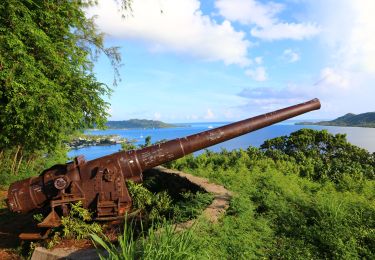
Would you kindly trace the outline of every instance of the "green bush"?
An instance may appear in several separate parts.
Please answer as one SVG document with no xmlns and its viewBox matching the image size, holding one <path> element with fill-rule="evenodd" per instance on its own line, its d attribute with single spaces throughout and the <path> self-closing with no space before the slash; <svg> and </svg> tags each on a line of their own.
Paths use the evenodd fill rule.
<svg viewBox="0 0 375 260">
<path fill-rule="evenodd" d="M 67 159 L 67 151 L 65 147 L 56 147 L 54 152 L 39 151 L 35 151 L 31 154 L 21 150 L 15 149 L 9 149 L 0 151 L 0 188 L 7 188 L 7 186 L 16 181 L 38 175 L 42 173 L 42 171 L 58 163 L 65 163 Z"/>
<path fill-rule="evenodd" d="M 144 217 L 154 223 L 160 223 L 165 220 L 169 220 L 175 222 L 182 222 L 197 217 L 203 211 L 206 206 L 210 204 L 213 198 L 212 194 L 199 192 L 195 193 L 187 192 L 180 194 L 182 198 L 173 198 L 165 191 L 158 192 L 154 194 L 147 189 L 141 184 L 137 184 L 131 181 L 127 182 L 127 186 L 133 201 L 133 210 L 141 210 L 145 213 Z"/>
<path fill-rule="evenodd" d="M 58 244 L 62 239 L 86 239 L 90 238 L 90 234 L 94 233 L 102 236 L 103 227 L 98 223 L 92 221 L 92 213 L 90 213 L 88 209 L 83 208 L 83 205 L 81 201 L 70 204 L 70 210 L 68 215 L 61 217 L 61 226 L 52 229 L 51 235 L 48 240 L 43 240 L 40 244 L 48 248 L 51 248 Z M 41 214 L 35 214 L 33 217 L 35 221 L 39 223 L 43 220 L 44 216 Z"/>
<path fill-rule="evenodd" d="M 373 155 L 348 143 L 343 136 L 332 136 L 324 131 L 302 130 L 285 137 L 274 139 L 265 143 L 260 150 L 250 146 L 246 151 L 240 150 L 229 152 L 224 150 L 219 153 L 206 152 L 196 157 L 188 156 L 171 163 L 170 167 L 208 178 L 212 181 L 223 185 L 235 194 L 227 212 L 218 225 L 207 224 L 194 231 L 194 239 L 197 245 L 196 255 L 206 254 L 213 259 L 251 259 L 266 258 L 291 259 L 375 259 L 375 181 L 372 174 L 374 170 Z"/>
<path fill-rule="evenodd" d="M 68 238 L 74 238 L 79 239 L 88 238 L 90 235 L 90 233 L 102 233 L 102 228 L 99 224 L 95 222 L 89 223 L 92 219 L 91 213 L 86 209 L 82 207 L 82 202 L 80 201 L 74 204 L 71 204 L 71 208 L 68 216 L 63 216 L 61 219 L 63 237 Z"/>
<path fill-rule="evenodd" d="M 164 222 L 161 226 L 154 226 L 149 228 L 147 232 L 141 232 L 140 236 L 136 237 L 133 231 L 133 227 L 125 222 L 123 234 L 118 237 L 118 245 L 111 243 L 108 238 L 102 238 L 95 234 L 90 234 L 95 245 L 104 248 L 107 254 L 101 254 L 100 259 L 139 259 L 152 260 L 157 259 L 161 260 L 168 259 L 197 259 L 194 250 L 192 230 L 176 232 L 172 226 Z"/>
<path fill-rule="evenodd" d="M 146 213 L 145 217 L 149 220 L 155 222 L 161 221 L 165 219 L 170 217 L 173 213 L 172 203 L 172 199 L 167 192 L 161 192 L 154 194 L 150 191 L 145 188 L 142 184 L 137 184 L 131 181 L 127 181 L 127 186 L 133 202 L 133 210 L 141 210 Z"/>
<path fill-rule="evenodd" d="M 195 193 L 188 192 L 181 194 L 183 199 L 175 202 L 173 206 L 173 218 L 174 222 L 183 222 L 191 219 L 196 217 L 201 214 L 204 209 L 211 203 L 213 199 L 213 195 L 209 193 L 205 193 L 199 192 Z"/>
<path fill-rule="evenodd" d="M 261 146 L 261 150 L 264 151 L 267 156 L 276 160 L 293 160 L 300 166 L 301 175 L 314 180 L 323 180 L 327 179 L 338 182 L 347 175 L 354 176 L 359 180 L 363 178 L 370 179 L 375 179 L 375 155 L 368 152 L 366 150 L 353 145 L 347 142 L 345 134 L 339 134 L 333 135 L 325 130 L 318 131 L 310 129 L 302 129 L 292 133 L 288 136 L 282 136 L 265 141 Z M 292 157 L 290 159 L 286 156 Z"/>
</svg>

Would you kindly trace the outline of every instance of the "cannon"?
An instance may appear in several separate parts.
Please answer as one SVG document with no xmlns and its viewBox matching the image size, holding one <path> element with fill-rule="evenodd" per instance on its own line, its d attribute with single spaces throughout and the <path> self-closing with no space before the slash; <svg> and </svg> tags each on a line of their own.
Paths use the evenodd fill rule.
<svg viewBox="0 0 375 260">
<path fill-rule="evenodd" d="M 30 178 L 13 183 L 8 190 L 7 203 L 10 211 L 21 213 L 25 213 L 38 208 L 47 207 L 50 213 L 37 227 L 48 228 L 60 226 L 60 216 L 68 214 L 70 204 L 81 201 L 84 207 L 93 212 L 95 220 L 110 221 L 123 216 L 132 208 L 132 201 L 125 183 L 130 180 L 139 183 L 143 181 L 143 171 L 211 146 L 293 117 L 320 108 L 320 103 L 318 99 L 314 99 L 307 102 L 299 104 L 213 129 L 185 137 L 175 139 L 136 150 L 122 151 L 89 161 L 85 160 L 83 156 L 76 157 L 73 161 L 66 164 L 59 164 L 43 171 L 39 176 Z M 34 239 L 36 236 L 24 236 L 24 239 Z"/>
</svg>

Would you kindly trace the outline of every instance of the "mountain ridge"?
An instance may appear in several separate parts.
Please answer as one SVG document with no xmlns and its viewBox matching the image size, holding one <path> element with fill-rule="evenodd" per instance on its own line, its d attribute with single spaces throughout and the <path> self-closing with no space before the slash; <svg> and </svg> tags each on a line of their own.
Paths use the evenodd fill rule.
<svg viewBox="0 0 375 260">
<path fill-rule="evenodd" d="M 106 126 L 110 129 L 137 129 L 142 128 L 140 129 L 149 128 L 169 128 L 178 127 L 178 125 L 171 124 L 160 121 L 155 120 L 139 119 L 128 119 L 130 120 L 111 121 L 107 121 Z"/>
<path fill-rule="evenodd" d="M 314 125 L 335 126 L 343 126 L 360 127 L 364 127 L 375 128 L 375 112 L 367 112 L 365 113 L 358 114 L 348 113 L 331 121 L 309 122 L 301 122 L 295 124 L 297 125 Z"/>
</svg>

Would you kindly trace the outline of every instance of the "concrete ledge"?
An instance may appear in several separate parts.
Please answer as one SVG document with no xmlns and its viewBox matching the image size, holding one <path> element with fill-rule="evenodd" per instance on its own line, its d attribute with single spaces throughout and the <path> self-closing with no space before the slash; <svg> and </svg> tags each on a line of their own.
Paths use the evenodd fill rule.
<svg viewBox="0 0 375 260">
<path fill-rule="evenodd" d="M 48 260 L 67 259 L 71 260 L 75 259 L 86 260 L 95 260 L 100 259 L 97 253 L 96 249 L 81 249 L 73 247 L 69 248 L 63 248 L 47 249 L 43 247 L 36 247 L 31 258 L 31 260 Z"/>
</svg>

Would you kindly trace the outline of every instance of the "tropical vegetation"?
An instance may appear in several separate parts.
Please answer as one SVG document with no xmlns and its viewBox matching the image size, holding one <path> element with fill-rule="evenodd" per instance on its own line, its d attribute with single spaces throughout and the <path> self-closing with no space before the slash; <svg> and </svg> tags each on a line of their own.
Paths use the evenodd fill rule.
<svg viewBox="0 0 375 260">
<path fill-rule="evenodd" d="M 179 249 L 175 248 L 174 241 L 184 235 L 186 240 L 182 241 L 181 254 L 189 252 L 189 259 L 252 259 L 267 258 L 290 259 L 371 259 L 375 257 L 375 155 L 348 143 L 344 135 L 333 135 L 325 131 L 303 129 L 289 135 L 267 140 L 260 148 L 250 147 L 246 150 L 222 151 L 218 153 L 208 151 L 198 156 L 189 155 L 166 166 L 208 178 L 212 181 L 223 185 L 235 194 L 229 209 L 217 224 L 209 223 L 202 218 L 188 233 L 164 232 L 150 235 L 150 240 L 142 236 L 137 238 L 128 232 L 120 237 L 119 247 L 112 246 L 110 242 L 93 237 L 96 242 L 108 250 L 111 259 L 134 259 L 127 256 L 148 256 L 149 244 L 163 243 L 163 248 L 167 247 L 174 248 L 176 255 Z"/>
<path fill-rule="evenodd" d="M 121 60 L 117 47 L 105 47 L 103 34 L 98 32 L 93 19 L 86 17 L 84 9 L 97 3 L 92 0 L 77 1 L 65 0 L 57 2 L 50 0 L 7 0 L 0 2 L 0 168 L 1 174 L 11 175 L 24 174 L 26 168 L 36 170 L 38 165 L 47 166 L 50 159 L 62 162 L 67 159 L 59 153 L 63 149 L 62 142 L 67 135 L 78 129 L 96 126 L 103 126 L 106 120 L 108 103 L 103 99 L 111 93 L 110 87 L 98 81 L 93 71 L 94 63 L 97 57 L 102 53 L 108 57 L 114 69 L 114 84 L 119 79 L 118 70 Z M 118 1 L 124 9 L 129 8 L 129 0 Z"/>
<path fill-rule="evenodd" d="M 291 134 L 265 141 L 259 148 L 251 147 L 245 150 L 223 151 L 216 153 L 207 151 L 198 156 L 190 155 L 165 165 L 207 178 L 211 181 L 223 185 L 234 193 L 229 209 L 217 223 L 210 223 L 203 219 L 199 220 L 194 228 L 177 233 L 170 224 L 195 217 L 210 200 L 208 194 L 182 194 L 183 205 L 165 193 L 153 193 L 141 186 L 129 184 L 130 191 L 134 197 L 136 207 L 148 213 L 147 229 L 135 232 L 131 223 L 127 226 L 115 245 L 103 236 L 101 227 L 90 222 L 90 213 L 74 204 L 70 215 L 64 217 L 62 229 L 54 233 L 63 236 L 79 238 L 90 236 L 97 244 L 107 250 L 110 258 L 117 259 L 141 258 L 146 259 L 251 259 L 258 258 L 307 259 L 375 259 L 375 155 L 348 143 L 344 135 L 333 135 L 327 132 L 303 129 Z M 8 0 L 0 2 L 0 185 L 6 188 L 11 182 L 38 174 L 44 169 L 54 164 L 66 161 L 66 149 L 62 144 L 72 132 L 85 128 L 105 126 L 108 104 L 103 98 L 111 93 L 110 87 L 96 80 L 93 68 L 96 57 L 101 53 L 107 55 L 114 68 L 114 80 L 118 80 L 120 57 L 116 47 L 105 47 L 102 34 L 98 33 L 94 21 L 85 16 L 84 8 L 94 5 L 96 1 L 48 0 Z M 0 224 L 6 218 L 12 217 L 2 199 L 0 203 Z M 346 115 L 339 121 L 355 121 L 356 115 Z M 118 1 L 126 10 L 130 1 Z M 123 144 L 124 149 L 131 148 L 130 144 Z M 145 145 L 151 144 L 149 138 Z"/>
</svg>

